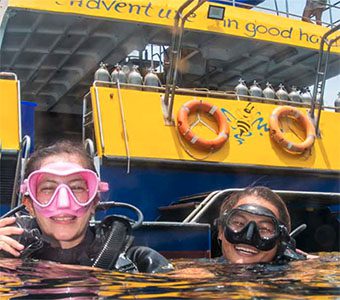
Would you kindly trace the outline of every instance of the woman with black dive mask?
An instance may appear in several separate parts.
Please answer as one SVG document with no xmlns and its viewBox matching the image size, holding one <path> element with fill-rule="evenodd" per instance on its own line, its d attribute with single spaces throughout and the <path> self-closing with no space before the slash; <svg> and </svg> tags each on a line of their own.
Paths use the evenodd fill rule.
<svg viewBox="0 0 340 300">
<path fill-rule="evenodd" d="M 269 189 L 265 187 L 253 187 L 231 194 L 221 206 L 218 222 L 218 238 L 221 242 L 223 256 L 231 263 L 239 263 L 244 264 L 276 261 L 287 256 L 288 259 L 305 259 L 305 256 L 295 252 L 295 242 L 289 235 L 291 228 L 290 218 L 289 213 L 285 204 L 279 196 Z"/>
</svg>

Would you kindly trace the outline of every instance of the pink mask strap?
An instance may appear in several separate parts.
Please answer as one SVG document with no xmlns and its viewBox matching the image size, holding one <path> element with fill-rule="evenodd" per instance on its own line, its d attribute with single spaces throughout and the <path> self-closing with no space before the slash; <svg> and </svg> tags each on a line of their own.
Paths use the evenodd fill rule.
<svg viewBox="0 0 340 300">
<path fill-rule="evenodd" d="M 20 186 L 20 193 L 25 194 L 28 190 L 28 185 L 27 187 L 28 181 L 26 178 Z"/>
<path fill-rule="evenodd" d="M 109 186 L 107 182 L 104 182 L 100 181 L 98 185 L 98 191 L 101 192 L 107 192 L 109 190 Z"/>
</svg>

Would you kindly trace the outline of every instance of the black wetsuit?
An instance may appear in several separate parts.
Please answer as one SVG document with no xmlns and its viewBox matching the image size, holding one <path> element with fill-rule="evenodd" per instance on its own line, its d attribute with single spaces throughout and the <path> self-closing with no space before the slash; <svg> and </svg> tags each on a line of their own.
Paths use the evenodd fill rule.
<svg viewBox="0 0 340 300">
<path fill-rule="evenodd" d="M 107 234 L 99 229 L 100 225 L 93 226 L 89 226 L 84 239 L 81 243 L 74 247 L 69 249 L 64 249 L 52 247 L 48 242 L 44 241 L 38 246 L 33 246 L 31 251 L 29 251 L 22 257 L 29 258 L 47 260 L 59 262 L 65 264 L 70 264 L 92 266 L 101 250 L 102 251 Z M 111 269 L 122 271 L 156 273 L 168 272 L 173 270 L 173 266 L 160 254 L 156 251 L 150 248 L 141 246 L 130 246 L 131 237 L 127 237 L 121 252 L 117 253 L 118 258 Z M 38 226 L 37 225 L 34 218 L 25 218 L 24 222 L 21 222 L 21 226 L 29 232 Z M 32 244 L 32 239 L 26 238 L 18 241 L 25 245 Z M 8 257 L 11 255 L 4 251 L 0 251 L 0 257 Z"/>
<path fill-rule="evenodd" d="M 72 248 L 68 249 L 54 248 L 49 245 L 46 245 L 32 254 L 32 258 L 55 261 L 66 264 L 71 264 L 91 266 L 98 254 L 99 245 L 94 245 L 96 242 L 93 230 L 95 228 L 88 228 L 85 238 L 80 244 Z M 131 246 L 126 252 L 125 257 L 131 261 L 137 268 L 139 272 L 153 273 L 166 272 L 173 269 L 171 264 L 161 255 L 156 251 L 148 247 L 136 246 Z"/>
</svg>

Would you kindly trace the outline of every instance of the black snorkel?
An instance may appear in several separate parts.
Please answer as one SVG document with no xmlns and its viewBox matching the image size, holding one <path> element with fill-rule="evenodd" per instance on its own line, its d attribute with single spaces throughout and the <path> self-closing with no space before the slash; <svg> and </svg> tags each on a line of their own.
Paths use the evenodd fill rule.
<svg viewBox="0 0 340 300">
<path fill-rule="evenodd" d="M 294 229 L 290 234 L 288 233 L 287 228 L 283 238 L 281 241 L 278 248 L 277 254 L 275 260 L 277 262 L 284 262 L 298 260 L 304 260 L 306 259 L 306 255 L 297 252 L 296 249 L 296 242 L 294 238 L 304 230 L 307 228 L 307 224 L 301 224 L 301 225 Z"/>
</svg>

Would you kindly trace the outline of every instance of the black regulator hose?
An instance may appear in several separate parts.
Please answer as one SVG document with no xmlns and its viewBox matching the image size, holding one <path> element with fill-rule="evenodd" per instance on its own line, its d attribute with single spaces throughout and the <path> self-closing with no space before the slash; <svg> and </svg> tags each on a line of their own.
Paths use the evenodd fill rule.
<svg viewBox="0 0 340 300">
<path fill-rule="evenodd" d="M 306 224 L 302 224 L 296 228 L 290 233 L 290 237 L 294 238 L 307 228 L 307 225 Z"/>
<path fill-rule="evenodd" d="M 144 218 L 142 212 L 136 207 L 132 205 L 125 203 L 110 201 L 112 202 L 101 202 L 97 205 L 97 209 L 101 210 L 105 210 L 114 207 L 121 207 L 130 209 L 136 213 L 137 217 L 137 221 L 131 224 L 127 219 L 123 219 L 119 217 L 115 216 L 109 216 L 104 219 L 101 226 L 108 224 L 111 228 L 110 232 L 101 251 L 95 260 L 92 266 L 101 268 L 106 269 L 110 269 L 114 268 L 119 255 L 124 250 L 124 246 L 128 243 L 128 241 L 131 237 L 131 230 L 139 227 L 142 223 Z"/>
<path fill-rule="evenodd" d="M 102 227 L 107 227 L 111 228 L 111 229 L 101 250 L 99 254 L 92 265 L 94 267 L 98 267 L 104 269 L 113 269 L 120 253 L 124 250 L 124 247 L 131 233 L 131 226 L 128 220 L 117 217 L 112 215 L 105 218 L 101 224 Z"/>
<path fill-rule="evenodd" d="M 1 219 L 12 216 L 13 215 L 19 211 L 20 211 L 25 208 L 25 205 L 22 204 L 18 206 L 9 211 L 2 216 L 0 218 Z"/>
<path fill-rule="evenodd" d="M 100 210 L 106 210 L 112 207 L 121 207 L 131 209 L 136 214 L 137 218 L 137 220 L 131 225 L 133 230 L 139 227 L 140 227 L 144 219 L 143 213 L 136 207 L 130 204 L 126 203 L 110 201 L 106 202 L 99 202 L 98 206 L 97 204 L 97 209 Z"/>
</svg>

